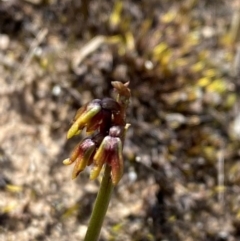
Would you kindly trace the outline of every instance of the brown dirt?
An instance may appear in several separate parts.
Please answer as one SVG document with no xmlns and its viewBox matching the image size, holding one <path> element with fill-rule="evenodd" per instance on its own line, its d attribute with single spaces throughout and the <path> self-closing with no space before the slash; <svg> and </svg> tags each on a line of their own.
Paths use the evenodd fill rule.
<svg viewBox="0 0 240 241">
<path fill-rule="evenodd" d="M 117 241 L 130 240 L 138 241 L 167 240 L 236 241 L 240 239 L 239 191 L 240 177 L 240 154 L 239 79 L 237 53 L 239 37 L 232 38 L 231 21 L 239 6 L 238 1 L 217 1 L 211 4 L 207 1 L 127 1 L 82 1 L 82 6 L 77 0 L 57 1 L 0 1 L 0 241 L 20 240 L 83 240 L 94 200 L 99 186 L 99 181 L 88 181 L 89 169 L 82 173 L 76 181 L 71 180 L 71 167 L 61 165 L 79 139 L 66 140 L 66 133 L 76 110 L 85 103 L 94 98 L 101 98 L 111 95 L 111 80 L 129 81 L 133 96 L 127 119 L 131 125 L 124 148 L 125 162 L 125 175 L 115 190 L 100 239 Z"/>
</svg>

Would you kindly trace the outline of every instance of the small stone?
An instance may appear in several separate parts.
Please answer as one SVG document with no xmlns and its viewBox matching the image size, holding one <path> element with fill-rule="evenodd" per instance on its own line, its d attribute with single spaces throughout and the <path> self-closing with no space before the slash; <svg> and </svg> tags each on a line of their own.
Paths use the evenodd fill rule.
<svg viewBox="0 0 240 241">
<path fill-rule="evenodd" d="M 8 35 L 4 34 L 0 34 L 0 49 L 2 50 L 6 50 L 9 46 L 10 40 Z"/>
</svg>

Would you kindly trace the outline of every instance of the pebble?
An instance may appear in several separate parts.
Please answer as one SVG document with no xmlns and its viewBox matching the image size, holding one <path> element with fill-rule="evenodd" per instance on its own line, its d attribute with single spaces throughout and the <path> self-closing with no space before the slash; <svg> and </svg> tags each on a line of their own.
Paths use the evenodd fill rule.
<svg viewBox="0 0 240 241">
<path fill-rule="evenodd" d="M 0 34 L 0 48 L 1 50 L 5 50 L 8 49 L 10 41 L 9 36 L 5 34 Z"/>
</svg>

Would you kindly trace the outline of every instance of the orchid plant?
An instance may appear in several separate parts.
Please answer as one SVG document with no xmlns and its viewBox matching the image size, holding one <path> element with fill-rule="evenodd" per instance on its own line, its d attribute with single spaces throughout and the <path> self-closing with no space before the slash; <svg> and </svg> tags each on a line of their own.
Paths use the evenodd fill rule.
<svg viewBox="0 0 240 241">
<path fill-rule="evenodd" d="M 62 162 L 66 165 L 75 164 L 72 173 L 72 178 L 74 179 L 88 166 L 92 166 L 90 177 L 91 180 L 96 179 L 104 168 L 104 173 L 99 191 L 95 203 L 90 220 L 88 228 L 84 241 L 94 241 L 98 240 L 103 221 L 109 204 L 113 187 L 118 184 L 123 174 L 123 156 L 122 152 L 126 131 L 130 125 L 126 123 L 126 110 L 130 101 L 131 93 L 129 87 L 128 89 L 129 82 L 124 84 L 115 80 L 112 84 L 116 93 L 115 98 L 95 99 L 81 107 L 77 112 L 74 118 L 73 123 L 67 134 L 67 139 L 79 134 L 84 128 L 89 136 L 81 141 L 73 150 L 69 157 Z"/>
</svg>

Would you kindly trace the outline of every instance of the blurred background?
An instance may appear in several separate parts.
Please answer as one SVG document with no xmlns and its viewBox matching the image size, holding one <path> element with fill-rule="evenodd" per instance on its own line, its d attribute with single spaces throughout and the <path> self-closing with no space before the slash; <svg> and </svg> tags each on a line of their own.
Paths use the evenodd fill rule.
<svg viewBox="0 0 240 241">
<path fill-rule="evenodd" d="M 83 240 L 92 207 L 99 185 L 99 181 L 89 181 L 89 170 L 84 171 L 75 181 L 71 180 L 72 166 L 63 166 L 62 162 L 81 138 L 77 137 L 67 141 L 66 134 L 76 110 L 91 99 L 111 96 L 111 81 L 130 81 L 132 96 L 128 117 L 131 127 L 128 132 L 124 150 L 125 166 L 124 176 L 114 192 L 101 235 L 101 241 L 197 241 L 240 241 L 240 77 L 240 4 L 238 0 L 219 0 L 215 1 L 201 0 L 152 0 L 146 1 L 126 0 L 122 1 L 72 0 L 1 0 L 0 5 L 0 241 L 11 240 L 35 241 L 60 240 Z"/>
</svg>

